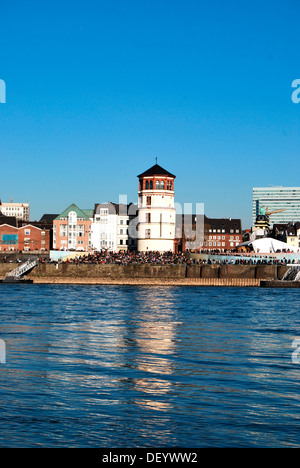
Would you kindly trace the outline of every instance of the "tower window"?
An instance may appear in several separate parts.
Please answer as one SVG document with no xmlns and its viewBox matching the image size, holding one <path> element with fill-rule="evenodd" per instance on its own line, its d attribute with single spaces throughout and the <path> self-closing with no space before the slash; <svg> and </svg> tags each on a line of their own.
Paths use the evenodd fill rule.
<svg viewBox="0 0 300 468">
<path fill-rule="evenodd" d="M 150 188 L 149 187 L 149 183 L 150 182 L 146 181 L 146 189 Z"/>
<path fill-rule="evenodd" d="M 150 188 L 152 191 L 153 187 L 153 182 L 151 179 L 150 184 Z"/>
<path fill-rule="evenodd" d="M 156 181 L 156 189 L 159 189 L 159 181 Z"/>
<path fill-rule="evenodd" d="M 151 196 L 147 196 L 146 199 L 146 204 L 147 206 L 151 206 Z"/>
<path fill-rule="evenodd" d="M 164 181 L 161 181 L 161 189 L 164 189 L 165 188 L 165 184 Z"/>
</svg>

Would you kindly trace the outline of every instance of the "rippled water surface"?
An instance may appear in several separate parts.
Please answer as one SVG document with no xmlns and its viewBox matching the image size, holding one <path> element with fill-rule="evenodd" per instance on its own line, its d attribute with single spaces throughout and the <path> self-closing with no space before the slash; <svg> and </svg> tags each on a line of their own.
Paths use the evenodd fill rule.
<svg viewBox="0 0 300 468">
<path fill-rule="evenodd" d="M 255 288 L 154 287 L 112 286 L 8 285 L 1 284 L 0 289 L 0 337 L 6 343 L 6 363 L 0 363 L 0 409 L 1 447 L 270 447 L 300 447 L 300 364 L 292 362 L 292 341 L 300 336 L 300 290 L 270 290 Z"/>
</svg>

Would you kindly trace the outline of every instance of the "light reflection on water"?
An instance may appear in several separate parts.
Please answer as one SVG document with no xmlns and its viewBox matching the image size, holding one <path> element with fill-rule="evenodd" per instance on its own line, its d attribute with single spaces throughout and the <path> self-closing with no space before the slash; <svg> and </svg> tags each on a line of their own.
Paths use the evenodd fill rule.
<svg viewBox="0 0 300 468">
<path fill-rule="evenodd" d="M 0 338 L 5 339 L 7 350 L 6 364 L 0 367 L 1 446 L 117 447 L 283 446 L 300 446 L 299 428 L 300 406 L 300 367 L 291 362 L 291 342 L 300 335 L 299 294 L 297 290 L 264 290 L 248 288 L 183 288 L 141 287 L 1 285 Z"/>
</svg>

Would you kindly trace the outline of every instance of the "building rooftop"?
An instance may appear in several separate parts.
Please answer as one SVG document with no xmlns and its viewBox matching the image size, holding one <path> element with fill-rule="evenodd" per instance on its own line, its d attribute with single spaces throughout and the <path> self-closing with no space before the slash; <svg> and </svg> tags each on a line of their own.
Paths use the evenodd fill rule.
<svg viewBox="0 0 300 468">
<path fill-rule="evenodd" d="M 225 230 L 226 233 L 229 233 L 231 229 L 238 229 L 242 232 L 242 224 L 241 219 L 219 218 L 209 218 L 204 215 L 186 214 L 188 215 L 176 214 L 176 224 L 178 228 L 181 224 L 188 225 L 191 227 L 196 227 L 196 218 L 200 223 L 202 220 L 206 231 L 210 229 L 216 229 Z"/>
<path fill-rule="evenodd" d="M 54 219 L 55 219 L 60 215 L 56 214 L 44 214 L 41 218 L 39 222 L 44 223 L 53 223 Z"/>
<path fill-rule="evenodd" d="M 156 164 L 143 173 L 137 176 L 138 178 L 148 176 L 161 175 L 176 178 L 176 176 L 172 174 L 157 164 Z"/>
<path fill-rule="evenodd" d="M 94 209 L 82 209 L 82 210 L 88 217 L 89 218 L 93 218 L 94 214 Z"/>
<path fill-rule="evenodd" d="M 70 211 L 74 211 L 76 214 L 78 218 L 82 218 L 86 220 L 89 220 L 90 218 L 89 213 L 87 213 L 83 210 L 81 210 L 76 204 L 72 204 L 61 213 L 54 219 L 59 220 L 60 218 L 64 218 L 69 216 L 68 215 Z M 91 210 L 92 212 L 94 211 L 92 210 Z"/>
<path fill-rule="evenodd" d="M 240 219 L 220 218 L 221 219 L 211 218 L 206 218 L 207 224 L 208 224 L 212 227 L 210 228 L 219 229 L 223 229 L 228 230 L 234 228 L 232 227 L 237 228 L 241 230 L 242 227 Z"/>
<path fill-rule="evenodd" d="M 17 226 L 17 222 L 16 217 L 12 216 L 8 216 L 4 215 L 0 212 L 0 225 L 6 224 L 11 226 L 15 227 Z"/>
<path fill-rule="evenodd" d="M 100 213 L 100 209 L 108 209 L 108 214 L 125 215 L 123 216 L 130 215 L 136 215 L 137 210 L 138 206 L 132 203 L 127 204 L 129 205 L 123 204 L 118 204 L 111 202 L 107 202 L 109 203 L 103 203 L 95 204 L 95 207 L 94 211 L 95 215 Z"/>
</svg>

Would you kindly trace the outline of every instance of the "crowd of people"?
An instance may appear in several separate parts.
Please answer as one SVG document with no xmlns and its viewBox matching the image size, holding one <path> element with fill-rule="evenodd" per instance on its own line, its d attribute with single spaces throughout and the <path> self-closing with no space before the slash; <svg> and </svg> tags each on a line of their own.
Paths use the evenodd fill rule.
<svg viewBox="0 0 300 468">
<path fill-rule="evenodd" d="M 282 258 L 271 256 L 264 256 L 260 255 L 248 257 L 228 255 L 228 256 L 211 255 L 206 258 L 197 255 L 193 255 L 189 252 L 178 253 L 166 252 L 128 252 L 122 251 L 114 253 L 112 252 L 103 251 L 88 254 L 83 256 L 76 256 L 65 261 L 75 264 L 116 264 L 121 265 L 140 264 L 163 265 L 195 265 L 214 264 L 218 265 L 225 264 L 243 264 L 247 265 L 266 264 L 283 264 L 298 263 L 298 259 L 292 260 L 284 257 Z"/>
<path fill-rule="evenodd" d="M 227 254 L 194 255 L 190 252 L 182 252 L 178 253 L 151 251 L 147 252 L 129 251 L 110 252 L 106 251 L 89 253 L 82 255 L 76 255 L 73 257 L 59 260 L 74 264 L 115 264 L 122 265 L 139 264 L 162 265 L 195 265 L 214 264 L 218 265 L 225 264 L 243 264 L 248 265 L 265 264 L 284 265 L 293 263 L 296 264 L 300 262 L 300 259 L 296 257 L 294 259 L 272 255 L 252 255 L 232 253 Z M 4 256 L 0 255 L 0 263 L 20 263 L 26 261 L 16 256 Z M 41 256 L 39 259 L 40 263 L 58 263 L 53 260 L 46 256 Z"/>
<path fill-rule="evenodd" d="M 282 258 L 274 257 L 270 257 L 266 255 L 264 256 L 244 258 L 226 258 L 215 260 L 211 257 L 204 262 L 207 264 L 230 264 L 253 265 L 266 264 L 273 265 L 279 265 L 296 264 L 300 264 L 300 259 L 289 259 L 284 257 Z"/>
<path fill-rule="evenodd" d="M 160 252 L 155 251 L 151 252 L 140 252 L 134 251 L 130 252 L 126 251 L 114 252 L 103 251 L 101 252 L 96 252 L 82 256 L 77 256 L 68 260 L 70 263 L 83 264 L 90 263 L 95 264 L 117 264 L 121 265 L 136 264 L 157 264 L 161 265 L 172 264 L 174 265 L 179 264 L 185 264 L 191 261 L 187 257 L 184 253 Z"/>
</svg>

